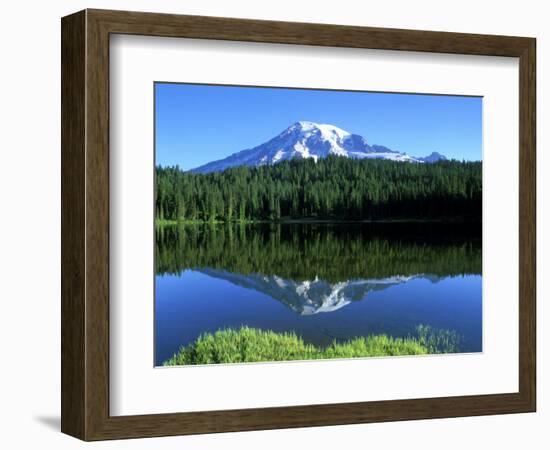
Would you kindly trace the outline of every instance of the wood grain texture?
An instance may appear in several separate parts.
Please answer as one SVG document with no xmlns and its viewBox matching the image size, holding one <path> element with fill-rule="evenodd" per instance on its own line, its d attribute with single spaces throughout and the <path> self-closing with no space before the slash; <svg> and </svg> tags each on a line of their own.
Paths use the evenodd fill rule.
<svg viewBox="0 0 550 450">
<path fill-rule="evenodd" d="M 358 48 L 468 54 L 474 55 L 521 56 L 530 38 L 412 30 L 305 23 L 237 19 L 201 16 L 187 16 L 166 14 L 97 10 L 88 10 L 89 17 L 99 20 L 113 33 L 226 40 L 257 42 Z"/>
<path fill-rule="evenodd" d="M 520 163 L 519 172 L 519 268 L 519 343 L 520 391 L 535 411 L 536 407 L 536 42 L 533 38 L 526 47 L 520 58 L 520 101 L 519 110 L 520 126 L 519 159 Z"/>
<path fill-rule="evenodd" d="M 88 10 L 63 18 L 62 23 L 62 368 L 62 431 L 85 440 L 110 439 L 298 427 L 523 412 L 534 411 L 536 403 L 535 276 L 535 52 L 535 39 L 529 38 L 264 21 L 113 11 Z M 316 405 L 237 410 L 113 417 L 109 416 L 109 35 L 113 33 L 343 47 L 520 57 L 520 138 L 519 147 L 520 169 L 520 315 L 519 392 L 489 395 Z"/>
<path fill-rule="evenodd" d="M 62 68 L 61 112 L 62 116 L 61 140 L 62 146 L 61 173 L 61 228 L 62 232 L 61 283 L 62 300 L 61 309 L 61 350 L 62 356 L 61 379 L 62 386 L 61 425 L 62 431 L 82 438 L 85 428 L 84 420 L 85 402 L 85 344 L 84 340 L 86 319 L 84 310 L 85 294 L 85 210 L 84 206 L 85 182 L 85 50 L 85 12 L 80 12 L 64 18 L 62 24 L 62 46 L 61 50 Z"/>
<path fill-rule="evenodd" d="M 101 428 L 108 418 L 109 356 L 109 162 L 109 32 L 101 28 L 103 23 L 87 13 L 86 66 L 86 193 L 85 197 L 86 219 L 86 326 L 86 404 L 86 439 L 93 435 L 94 431 Z"/>
</svg>

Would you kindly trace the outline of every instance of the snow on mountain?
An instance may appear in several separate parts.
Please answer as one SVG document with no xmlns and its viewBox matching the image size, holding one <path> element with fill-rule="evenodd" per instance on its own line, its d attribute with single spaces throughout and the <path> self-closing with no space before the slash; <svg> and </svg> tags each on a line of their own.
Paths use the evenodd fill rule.
<svg viewBox="0 0 550 450">
<path fill-rule="evenodd" d="M 300 315 L 310 315 L 335 311 L 355 301 L 361 301 L 371 292 L 383 290 L 416 278 L 428 278 L 428 275 L 422 274 L 407 276 L 398 275 L 381 279 L 358 279 L 332 283 L 318 278 L 312 280 L 298 281 L 282 278 L 276 275 L 250 274 L 240 274 L 220 269 L 202 268 L 197 271 L 218 279 L 222 279 L 236 285 L 262 293 L 280 302 Z M 433 276 L 432 281 L 437 282 L 440 278 Z"/>
<path fill-rule="evenodd" d="M 272 139 L 256 147 L 238 152 L 226 158 L 208 163 L 192 170 L 193 172 L 202 173 L 221 171 L 231 167 L 240 166 L 256 166 L 272 164 L 296 158 L 302 159 L 309 158 L 316 160 L 331 155 L 335 155 L 357 159 L 369 158 L 374 159 L 382 159 L 405 162 L 430 163 L 447 159 L 435 151 L 429 157 L 419 158 L 410 156 L 405 153 L 401 153 L 380 145 L 369 145 L 364 137 L 348 132 L 331 124 L 321 124 L 305 121 L 301 121 L 294 124 Z"/>
</svg>

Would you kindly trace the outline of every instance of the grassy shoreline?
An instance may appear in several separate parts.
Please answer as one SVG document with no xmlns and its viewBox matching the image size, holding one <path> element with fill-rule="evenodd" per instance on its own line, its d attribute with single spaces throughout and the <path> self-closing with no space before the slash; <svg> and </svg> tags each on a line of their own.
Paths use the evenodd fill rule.
<svg viewBox="0 0 550 450">
<path fill-rule="evenodd" d="M 304 342 L 300 337 L 293 333 L 279 333 L 251 328 L 243 327 L 238 329 L 226 329 L 201 335 L 193 344 L 183 347 L 174 355 L 163 363 L 164 366 L 195 365 L 207 364 L 307 360 L 345 358 L 392 356 L 417 355 L 434 353 L 428 342 L 422 339 L 411 338 L 393 338 L 386 335 L 374 335 L 352 339 L 342 343 L 334 342 L 324 349 Z"/>
</svg>

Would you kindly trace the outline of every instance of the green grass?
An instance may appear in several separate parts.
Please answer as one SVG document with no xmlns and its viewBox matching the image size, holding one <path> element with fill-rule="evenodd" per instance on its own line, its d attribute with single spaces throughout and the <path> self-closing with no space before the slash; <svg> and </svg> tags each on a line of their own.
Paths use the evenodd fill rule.
<svg viewBox="0 0 550 450">
<path fill-rule="evenodd" d="M 365 357 L 429 354 L 428 348 L 414 338 L 394 338 L 383 335 L 377 335 L 357 338 L 343 343 L 334 342 L 326 348 L 321 348 L 306 343 L 294 333 L 279 333 L 245 327 L 238 329 L 227 329 L 201 335 L 194 343 L 182 348 L 171 358 L 164 362 L 164 366 L 228 363 L 302 360 Z"/>
<path fill-rule="evenodd" d="M 459 352 L 461 337 L 456 331 L 444 329 L 435 329 L 427 325 L 420 324 L 416 328 L 417 337 L 416 338 L 419 343 L 428 349 L 428 353 L 432 354 L 443 353 L 455 353 Z"/>
</svg>

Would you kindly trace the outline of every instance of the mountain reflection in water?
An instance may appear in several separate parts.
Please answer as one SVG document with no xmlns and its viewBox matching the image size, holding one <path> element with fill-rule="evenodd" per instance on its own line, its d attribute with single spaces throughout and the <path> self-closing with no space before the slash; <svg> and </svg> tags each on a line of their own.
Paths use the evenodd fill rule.
<svg viewBox="0 0 550 450">
<path fill-rule="evenodd" d="M 156 363 L 160 364 L 182 346 L 193 342 L 200 334 L 226 328 L 246 326 L 277 331 L 294 331 L 306 341 L 319 345 L 327 345 L 334 339 L 343 340 L 370 334 L 386 334 L 396 337 L 411 335 L 418 323 L 457 331 L 463 338 L 461 351 L 481 351 L 481 243 L 479 227 L 470 225 L 419 224 L 300 224 L 272 225 L 189 225 L 156 227 Z"/>
</svg>

